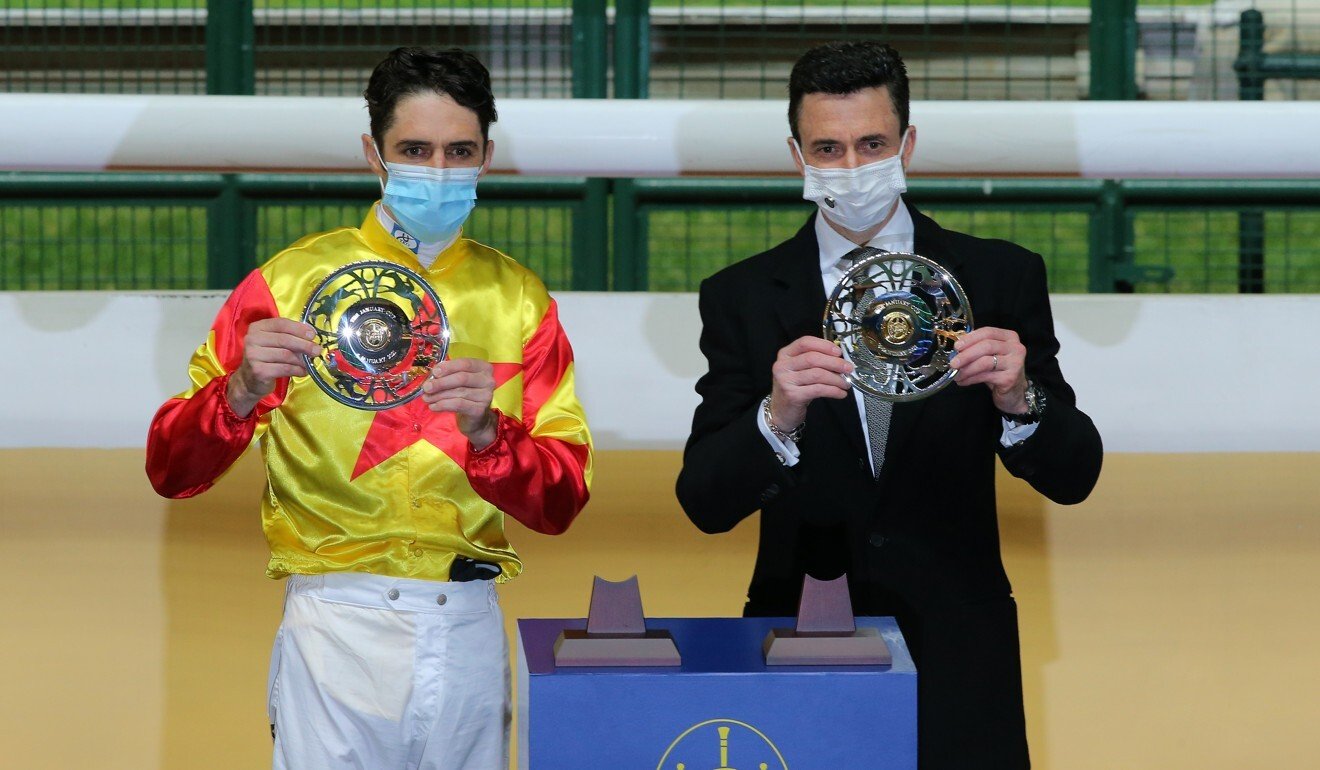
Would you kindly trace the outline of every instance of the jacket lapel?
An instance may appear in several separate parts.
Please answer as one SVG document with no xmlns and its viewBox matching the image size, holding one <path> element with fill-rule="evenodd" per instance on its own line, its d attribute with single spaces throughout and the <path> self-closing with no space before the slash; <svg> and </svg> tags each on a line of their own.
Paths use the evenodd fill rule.
<svg viewBox="0 0 1320 770">
<path fill-rule="evenodd" d="M 773 302 L 786 340 L 794 340 L 806 335 L 821 337 L 826 296 L 819 265 L 819 249 L 814 230 L 815 213 L 782 249 L 772 279 L 776 295 Z M 854 393 L 850 392 L 846 399 L 819 399 L 820 408 L 838 422 L 856 451 L 869 457 L 862 430 Z"/>
</svg>

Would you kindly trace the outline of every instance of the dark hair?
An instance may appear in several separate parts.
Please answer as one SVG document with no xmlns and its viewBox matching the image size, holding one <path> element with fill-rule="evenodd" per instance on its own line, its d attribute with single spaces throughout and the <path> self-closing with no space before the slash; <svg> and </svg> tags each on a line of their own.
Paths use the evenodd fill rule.
<svg viewBox="0 0 1320 770">
<path fill-rule="evenodd" d="M 483 139 L 488 139 L 489 125 L 498 120 L 488 70 L 474 55 L 457 48 L 443 50 L 414 47 L 401 47 L 395 49 L 375 67 L 363 95 L 366 100 L 370 117 L 370 128 L 373 138 L 380 142 L 393 123 L 398 102 L 416 93 L 429 91 L 448 95 L 458 104 L 475 112 L 480 123 Z"/>
<path fill-rule="evenodd" d="M 865 41 L 853 42 L 833 42 L 816 47 L 806 52 L 795 64 L 790 75 L 788 119 L 793 138 L 800 140 L 798 122 L 802 99 L 806 94 L 819 93 L 842 95 L 873 87 L 886 87 L 900 122 L 900 132 L 906 131 L 909 119 L 909 84 L 905 64 L 897 51 L 887 44 Z"/>
</svg>

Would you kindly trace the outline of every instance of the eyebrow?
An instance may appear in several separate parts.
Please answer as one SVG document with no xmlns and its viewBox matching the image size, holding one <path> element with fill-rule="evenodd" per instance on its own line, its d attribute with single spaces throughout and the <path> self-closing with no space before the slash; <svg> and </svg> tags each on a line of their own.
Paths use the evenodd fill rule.
<svg viewBox="0 0 1320 770">
<path fill-rule="evenodd" d="M 396 150 L 403 151 L 415 147 L 426 148 L 430 148 L 434 147 L 434 143 L 428 140 L 420 139 L 401 139 L 395 142 Z M 458 140 L 443 145 L 443 148 L 447 150 L 461 148 L 466 148 L 475 150 L 479 148 L 478 143 L 472 140 Z"/>
<path fill-rule="evenodd" d="M 877 141 L 887 145 L 891 143 L 889 138 L 880 133 L 873 133 L 858 138 L 857 143 L 866 142 Z M 845 144 L 839 140 L 828 138 L 824 138 L 813 141 L 810 145 L 811 149 L 816 149 L 827 146 Z"/>
</svg>

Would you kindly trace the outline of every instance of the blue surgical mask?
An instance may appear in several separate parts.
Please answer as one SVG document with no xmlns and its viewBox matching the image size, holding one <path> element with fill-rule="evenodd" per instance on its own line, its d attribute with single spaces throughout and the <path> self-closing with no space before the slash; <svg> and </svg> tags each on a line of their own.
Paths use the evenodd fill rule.
<svg viewBox="0 0 1320 770">
<path fill-rule="evenodd" d="M 444 168 L 384 162 L 382 157 L 382 162 L 388 173 L 387 180 L 382 186 L 382 201 L 401 226 L 411 235 L 423 243 L 434 243 L 453 240 L 475 206 L 477 181 L 481 167 Z"/>
</svg>

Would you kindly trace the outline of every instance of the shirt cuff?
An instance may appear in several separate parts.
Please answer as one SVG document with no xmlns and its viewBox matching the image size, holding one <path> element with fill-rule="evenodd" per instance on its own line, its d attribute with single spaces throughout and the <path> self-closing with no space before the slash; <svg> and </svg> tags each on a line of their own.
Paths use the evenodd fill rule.
<svg viewBox="0 0 1320 770">
<path fill-rule="evenodd" d="M 481 449 L 475 449 L 469 440 L 468 445 L 469 455 L 486 460 L 492 457 L 499 451 L 498 448 L 503 442 L 505 437 L 504 433 L 504 416 L 502 412 L 497 409 L 491 408 L 496 415 L 495 426 L 496 434 L 491 443 Z"/>
<path fill-rule="evenodd" d="M 1027 440 L 1038 428 L 1040 422 L 1019 425 L 1001 417 L 1003 432 L 1000 439 L 1001 447 L 1010 448 Z"/>
<path fill-rule="evenodd" d="M 228 384 L 234 373 L 230 372 L 217 379 L 216 387 L 219 391 L 220 419 L 229 428 L 241 427 L 257 420 L 260 402 L 251 410 L 247 416 L 240 416 L 233 410 L 228 398 Z"/>
<path fill-rule="evenodd" d="M 801 454 L 796 442 L 780 440 L 770 429 L 763 409 L 757 408 L 756 413 L 757 426 L 761 434 L 767 441 L 781 463 L 787 467 L 794 467 L 798 462 Z"/>
</svg>

